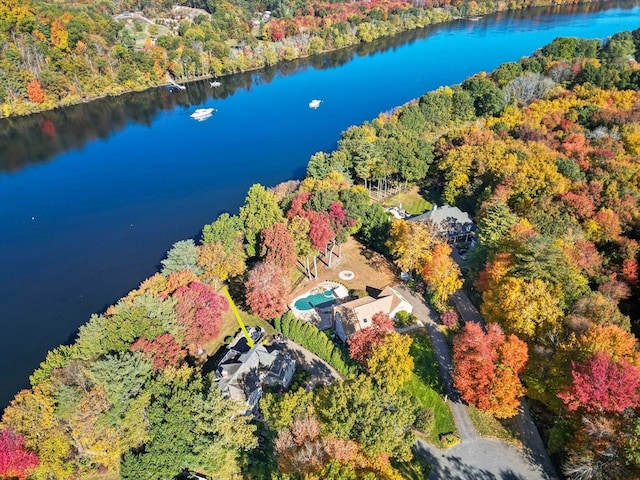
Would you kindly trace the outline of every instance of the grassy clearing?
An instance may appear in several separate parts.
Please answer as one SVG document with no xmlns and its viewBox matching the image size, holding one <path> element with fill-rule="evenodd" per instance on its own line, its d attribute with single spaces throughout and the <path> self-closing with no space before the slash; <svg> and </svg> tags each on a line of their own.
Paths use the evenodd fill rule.
<svg viewBox="0 0 640 480">
<path fill-rule="evenodd" d="M 418 187 L 414 187 L 414 188 L 386 200 L 383 204 L 385 207 L 402 206 L 402 209 L 413 215 L 418 215 L 431 209 L 432 207 L 430 202 L 420 195 Z"/>
<path fill-rule="evenodd" d="M 233 336 L 241 330 L 231 310 L 228 310 L 223 316 L 223 321 L 219 336 L 214 340 L 208 343 L 205 348 L 208 352 L 215 353 L 224 345 L 226 337 Z M 272 334 L 276 333 L 271 324 L 254 315 L 238 309 L 242 320 L 246 327 L 253 326 L 259 326 L 266 330 L 267 334 Z"/>
<path fill-rule="evenodd" d="M 476 429 L 481 436 L 495 438 L 520 448 L 522 447 L 521 441 L 516 437 L 512 431 L 499 420 L 495 418 L 491 415 L 473 406 L 469 405 L 468 410 L 469 415 Z"/>
<path fill-rule="evenodd" d="M 430 338 L 423 332 L 413 332 L 410 334 L 413 339 L 410 351 L 415 363 L 414 371 L 423 383 L 431 388 L 439 394 L 444 395 L 443 385 L 437 360 L 431 344 Z"/>
<path fill-rule="evenodd" d="M 415 333 L 411 335 L 414 340 L 410 351 L 415 363 L 414 374 L 404 387 L 407 392 L 414 397 L 419 405 L 433 409 L 434 413 L 434 426 L 426 440 L 436 445 L 442 446 L 439 435 L 457 431 L 450 408 L 444 401 L 441 395 L 443 388 L 436 358 L 429 339 L 424 333 Z"/>
</svg>

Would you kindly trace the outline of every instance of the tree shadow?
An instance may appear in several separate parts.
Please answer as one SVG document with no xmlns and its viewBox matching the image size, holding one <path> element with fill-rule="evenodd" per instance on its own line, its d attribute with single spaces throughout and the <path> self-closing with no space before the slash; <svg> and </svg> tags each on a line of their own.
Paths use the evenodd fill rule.
<svg viewBox="0 0 640 480">
<path fill-rule="evenodd" d="M 431 465 L 430 479 L 463 480 L 498 480 L 496 476 L 488 471 L 474 467 L 464 463 L 459 457 L 452 456 L 448 456 L 445 452 L 441 452 L 440 455 L 435 455 L 431 450 L 418 446 L 416 451 L 428 460 Z"/>
</svg>

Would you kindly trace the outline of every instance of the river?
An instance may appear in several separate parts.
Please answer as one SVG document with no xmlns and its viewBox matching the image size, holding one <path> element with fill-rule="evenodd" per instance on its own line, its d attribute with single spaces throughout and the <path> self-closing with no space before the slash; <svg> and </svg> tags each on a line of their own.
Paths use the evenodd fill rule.
<svg viewBox="0 0 640 480">
<path fill-rule="evenodd" d="M 561 35 L 596 39 L 640 27 L 640 9 L 635 2 L 606 2 L 490 15 L 476 22 L 463 20 L 406 33 L 380 41 L 259 71 L 222 78 L 220 88 L 211 88 L 206 81 L 190 83 L 183 92 L 163 88 L 111 98 L 23 118 L 0 121 L 0 355 L 0 406 L 5 406 L 19 389 L 28 387 L 28 377 L 52 348 L 73 339 L 78 327 L 156 271 L 165 253 L 176 240 L 199 237 L 200 228 L 224 211 L 237 213 L 249 187 L 256 182 L 268 186 L 303 176 L 308 158 L 315 152 L 333 150 L 342 130 L 385 112 L 439 86 L 458 83 L 477 71 L 490 71 L 505 61 L 517 60 Z M 204 107 L 218 109 L 212 117 L 200 123 L 190 118 L 193 109 Z M 322 99 L 320 109 L 309 109 L 311 99 Z"/>
</svg>

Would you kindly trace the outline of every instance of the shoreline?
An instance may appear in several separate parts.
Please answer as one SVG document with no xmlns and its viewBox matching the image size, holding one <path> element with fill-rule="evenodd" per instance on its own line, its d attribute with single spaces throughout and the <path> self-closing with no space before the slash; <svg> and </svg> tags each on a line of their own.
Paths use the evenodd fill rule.
<svg viewBox="0 0 640 480">
<path fill-rule="evenodd" d="M 527 6 L 523 8 L 503 9 L 498 8 L 481 14 L 461 16 L 453 16 L 450 11 L 444 12 L 448 18 L 418 27 L 402 29 L 390 35 L 382 35 L 370 41 L 364 41 L 354 36 L 357 41 L 338 48 L 328 49 L 314 54 L 300 54 L 292 60 L 282 59 L 271 65 L 266 64 L 232 72 L 226 72 L 219 75 L 214 74 L 200 75 L 195 77 L 171 79 L 176 83 L 182 85 L 215 78 L 221 79 L 238 74 L 254 72 L 299 60 L 328 54 L 366 43 L 373 43 L 379 40 L 387 39 L 406 32 L 428 28 L 433 26 L 462 21 L 478 22 L 486 17 L 502 13 L 524 11 L 547 8 L 558 8 L 566 6 L 575 6 L 584 4 L 605 3 L 598 0 L 588 0 L 577 4 L 572 2 L 557 4 L 550 2 L 543 5 Z M 131 93 L 144 92 L 152 89 L 169 87 L 173 84 L 168 79 L 163 83 L 155 83 L 147 85 L 142 85 L 138 88 L 127 89 L 113 93 L 105 93 L 80 99 L 72 102 L 70 96 L 68 102 L 61 102 L 53 107 L 33 110 L 20 114 L 2 115 L 4 110 L 0 109 L 0 121 L 7 119 L 24 117 L 35 114 L 40 114 L 45 112 L 80 104 L 85 104 L 108 97 L 117 97 Z M 424 12 L 445 11 L 439 7 L 426 10 Z M 284 43 L 284 41 L 274 43 L 278 45 Z M 264 56 L 260 59 L 264 62 Z"/>
</svg>

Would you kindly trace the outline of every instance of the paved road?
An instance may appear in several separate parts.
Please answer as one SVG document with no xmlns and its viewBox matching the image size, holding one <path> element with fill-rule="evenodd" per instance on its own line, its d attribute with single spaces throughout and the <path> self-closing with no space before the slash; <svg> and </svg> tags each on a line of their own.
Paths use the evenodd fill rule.
<svg viewBox="0 0 640 480">
<path fill-rule="evenodd" d="M 455 388 L 453 383 L 452 372 L 452 363 L 449 351 L 444 335 L 435 320 L 436 315 L 424 301 L 403 285 L 393 287 L 413 306 L 413 313 L 424 326 L 430 335 L 443 381 L 446 393 L 450 401 L 450 405 L 461 440 L 478 438 L 478 434 L 473 425 L 468 415 L 467 410 L 465 405 L 461 403 L 459 394 Z"/>
<path fill-rule="evenodd" d="M 462 441 L 445 452 L 423 441 L 419 441 L 416 448 L 418 452 L 426 457 L 432 466 L 430 480 L 450 479 L 507 480 L 553 480 L 557 478 L 533 423 L 530 418 L 523 417 L 521 426 L 523 442 L 527 447 L 526 452 L 500 441 L 480 437 L 474 427 L 469 417 L 466 406 L 461 400 L 453 384 L 452 373 L 452 364 L 448 348 L 438 322 L 435 321 L 436 315 L 426 304 L 423 299 L 415 295 L 403 285 L 395 287 L 413 307 L 413 312 L 430 334 L 447 394 L 450 400 L 450 406 Z M 464 294 L 460 292 L 457 296 L 461 303 L 461 316 L 468 321 L 482 321 L 482 317 Z M 539 445 L 532 440 L 533 449 L 525 440 L 526 434 L 539 439 Z"/>
<path fill-rule="evenodd" d="M 528 404 L 525 398 L 521 398 L 521 405 L 515 418 L 520 434 L 520 438 L 528 454 L 536 462 L 542 466 L 549 478 L 556 478 L 556 474 L 541 437 L 530 415 Z M 472 321 L 480 324 L 484 326 L 485 322 L 480 313 L 462 290 L 458 290 L 452 297 L 453 302 L 464 321 Z"/>
</svg>

